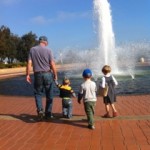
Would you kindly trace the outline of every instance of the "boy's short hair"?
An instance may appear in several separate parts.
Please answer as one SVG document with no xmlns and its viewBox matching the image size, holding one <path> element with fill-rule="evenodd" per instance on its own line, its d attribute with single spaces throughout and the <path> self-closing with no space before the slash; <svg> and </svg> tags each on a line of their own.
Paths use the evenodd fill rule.
<svg viewBox="0 0 150 150">
<path fill-rule="evenodd" d="M 105 75 L 106 75 L 106 74 L 111 72 L 111 67 L 109 65 L 105 65 L 104 67 L 103 65 L 102 71 Z"/>
<path fill-rule="evenodd" d="M 64 78 L 63 81 L 63 85 L 67 85 L 70 84 L 70 80 L 68 78 Z"/>
</svg>

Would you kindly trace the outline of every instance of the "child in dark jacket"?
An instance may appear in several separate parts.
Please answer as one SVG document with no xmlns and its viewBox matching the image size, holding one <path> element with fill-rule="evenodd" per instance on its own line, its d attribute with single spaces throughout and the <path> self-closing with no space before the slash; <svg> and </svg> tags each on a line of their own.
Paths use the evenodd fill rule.
<svg viewBox="0 0 150 150">
<path fill-rule="evenodd" d="M 58 81 L 55 81 L 56 84 L 60 91 L 60 96 L 62 99 L 62 111 L 63 117 L 68 118 L 70 119 L 72 116 L 72 108 L 73 106 L 71 97 L 74 96 L 72 97 L 76 97 L 76 95 L 71 86 L 70 85 L 70 80 L 68 78 L 64 78 L 63 81 L 63 83 L 61 84 L 58 83 Z"/>
</svg>

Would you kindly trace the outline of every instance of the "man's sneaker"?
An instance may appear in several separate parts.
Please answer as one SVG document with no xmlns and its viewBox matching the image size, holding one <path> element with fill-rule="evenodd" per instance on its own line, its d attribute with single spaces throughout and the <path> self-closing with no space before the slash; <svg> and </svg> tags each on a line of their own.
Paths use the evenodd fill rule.
<svg viewBox="0 0 150 150">
<path fill-rule="evenodd" d="M 54 118 L 52 114 L 53 113 L 47 112 L 49 113 L 45 113 L 45 119 L 49 120 L 53 118 Z"/>
<path fill-rule="evenodd" d="M 41 110 L 39 111 L 38 112 L 38 118 L 39 120 L 43 120 L 44 116 L 44 112 Z"/>
<path fill-rule="evenodd" d="M 118 115 L 118 113 L 117 112 L 113 112 L 113 117 L 117 117 Z"/>
<path fill-rule="evenodd" d="M 88 128 L 94 130 L 95 128 L 95 126 L 93 125 L 88 125 Z"/>
</svg>

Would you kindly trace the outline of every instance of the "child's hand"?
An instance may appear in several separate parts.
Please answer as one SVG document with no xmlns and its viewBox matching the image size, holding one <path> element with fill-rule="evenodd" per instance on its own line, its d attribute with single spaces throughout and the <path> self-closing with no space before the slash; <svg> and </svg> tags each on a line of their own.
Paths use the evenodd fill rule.
<svg viewBox="0 0 150 150">
<path fill-rule="evenodd" d="M 81 104 L 81 100 L 78 100 L 78 103 Z"/>
<path fill-rule="evenodd" d="M 74 93 L 72 93 L 73 97 L 76 97 L 76 94 Z"/>
<path fill-rule="evenodd" d="M 81 101 L 83 97 L 83 94 L 78 93 L 78 103 L 81 104 Z"/>
</svg>

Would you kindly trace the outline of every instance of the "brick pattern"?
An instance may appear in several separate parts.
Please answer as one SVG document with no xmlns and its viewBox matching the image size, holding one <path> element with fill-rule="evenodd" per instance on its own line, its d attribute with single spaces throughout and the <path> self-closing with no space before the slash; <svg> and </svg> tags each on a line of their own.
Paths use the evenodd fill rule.
<svg viewBox="0 0 150 150">
<path fill-rule="evenodd" d="M 36 113 L 34 99 L 33 97 L 16 97 L 0 96 L 0 150 L 66 150 L 150 150 L 150 95 L 143 95 L 139 96 L 119 96 L 116 105 L 119 115 L 120 116 L 116 118 L 106 119 L 100 117 L 105 113 L 104 105 L 100 96 L 97 102 L 95 116 L 95 122 L 96 130 L 88 130 L 87 125 L 84 109 L 82 103 L 80 106 L 75 99 L 73 99 L 73 117 L 71 120 L 65 119 L 60 118 L 61 114 L 61 98 L 55 98 L 54 103 L 53 110 L 55 118 L 49 121 L 37 122 L 36 117 Z M 43 105 L 45 102 L 43 99 Z"/>
</svg>

